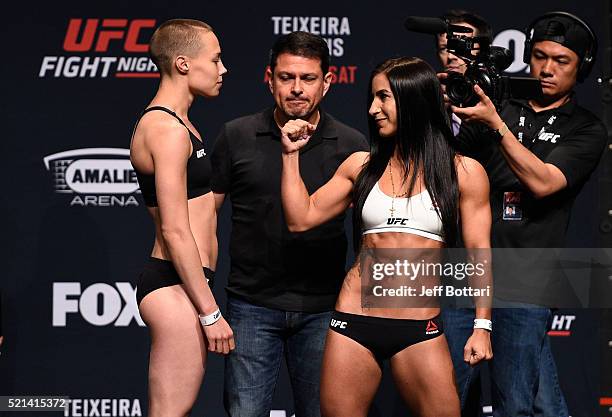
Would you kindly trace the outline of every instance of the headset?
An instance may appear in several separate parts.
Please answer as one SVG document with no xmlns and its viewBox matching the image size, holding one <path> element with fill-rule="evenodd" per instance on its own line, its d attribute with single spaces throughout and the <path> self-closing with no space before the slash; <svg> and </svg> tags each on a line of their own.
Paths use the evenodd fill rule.
<svg viewBox="0 0 612 417">
<path fill-rule="evenodd" d="M 577 74 L 577 79 L 580 83 L 586 79 L 593 67 L 597 53 L 598 46 L 596 37 L 593 31 L 587 23 L 578 17 L 570 13 L 566 12 L 557 11 L 546 13 L 534 20 L 525 30 L 526 37 L 524 47 L 523 61 L 528 64 L 530 63 L 533 44 L 534 26 L 542 20 L 557 16 L 569 18 L 584 28 L 591 40 L 590 44 L 580 62 Z"/>
</svg>

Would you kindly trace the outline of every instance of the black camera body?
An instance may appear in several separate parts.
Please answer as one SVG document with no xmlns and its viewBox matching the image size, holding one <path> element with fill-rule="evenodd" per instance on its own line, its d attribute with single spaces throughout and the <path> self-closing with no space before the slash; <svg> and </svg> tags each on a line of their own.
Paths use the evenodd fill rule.
<svg viewBox="0 0 612 417">
<path fill-rule="evenodd" d="M 460 107 L 470 107 L 474 106 L 478 103 L 479 99 L 473 88 L 477 83 L 498 107 L 499 97 L 503 97 L 503 93 L 502 89 L 503 81 L 502 76 L 493 67 L 478 63 L 474 65 L 469 65 L 464 75 L 457 72 L 450 72 L 445 82 L 446 86 L 446 93 L 453 105 Z"/>
<path fill-rule="evenodd" d="M 512 77 L 502 75 L 504 70 L 512 64 L 513 60 L 511 52 L 505 48 L 491 45 L 489 37 L 467 36 L 473 30 L 465 26 L 451 24 L 448 20 L 428 17 L 409 16 L 404 23 L 406 29 L 413 32 L 432 34 L 438 35 L 443 33 L 447 33 L 447 50 L 464 60 L 468 64 L 465 74 L 451 71 L 445 81 L 446 93 L 453 105 L 460 107 L 470 107 L 476 105 L 479 100 L 473 88 L 475 84 L 479 85 L 498 109 L 501 105 L 502 101 L 508 98 L 514 98 L 537 99 L 542 97 L 542 91 L 540 83 L 537 79 L 530 77 Z"/>
<path fill-rule="evenodd" d="M 470 107 L 476 105 L 479 99 L 474 90 L 474 85 L 478 84 L 497 107 L 504 98 L 508 96 L 509 78 L 501 74 L 512 62 L 512 55 L 508 49 L 490 45 L 488 38 L 478 37 L 469 37 L 456 34 L 453 25 L 449 25 L 447 36 L 447 49 L 467 62 L 467 68 L 464 74 L 456 72 L 450 72 L 445 82 L 447 95 L 453 105 L 460 107 Z M 473 55 L 473 49 L 479 52 Z"/>
</svg>

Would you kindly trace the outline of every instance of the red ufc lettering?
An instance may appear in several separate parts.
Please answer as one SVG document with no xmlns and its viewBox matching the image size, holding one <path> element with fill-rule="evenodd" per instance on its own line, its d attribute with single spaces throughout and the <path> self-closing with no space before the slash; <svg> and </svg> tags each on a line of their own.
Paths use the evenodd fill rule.
<svg viewBox="0 0 612 417">
<path fill-rule="evenodd" d="M 148 43 L 140 44 L 138 42 L 139 35 L 142 28 L 151 28 L 155 27 L 156 20 L 152 19 L 136 19 L 131 22 L 127 35 L 125 46 L 125 50 L 128 52 L 147 52 L 149 47 Z"/>
<path fill-rule="evenodd" d="M 99 34 L 98 39 L 95 50 L 97 52 L 107 52 L 109 44 L 112 39 L 122 39 L 124 35 L 124 31 L 116 30 L 101 30 Z M 127 19 L 104 19 L 102 25 L 103 27 L 108 28 L 122 28 L 126 27 L 127 23 Z"/>
<path fill-rule="evenodd" d="M 65 51 L 76 52 L 80 52 L 89 51 L 91 48 L 98 24 L 98 19 L 88 19 L 81 39 L 80 41 L 77 41 L 82 22 L 82 19 L 70 19 L 67 32 L 64 41 L 63 47 Z"/>
<path fill-rule="evenodd" d="M 125 29 L 128 25 L 128 19 L 103 19 L 100 27 L 105 28 L 98 31 L 99 19 L 87 19 L 85 25 L 80 41 L 79 34 L 81 30 L 83 19 L 71 19 L 68 28 L 64 43 L 64 50 L 72 52 L 80 52 L 91 51 L 97 31 L 98 35 L 95 47 L 96 52 L 107 52 L 111 41 L 116 40 L 122 40 L 125 36 L 124 49 L 127 52 L 146 52 L 148 49 L 148 43 L 138 43 L 140 32 L 143 28 L 151 28 L 155 26 L 155 19 L 136 19 L 130 22 L 127 34 Z"/>
</svg>

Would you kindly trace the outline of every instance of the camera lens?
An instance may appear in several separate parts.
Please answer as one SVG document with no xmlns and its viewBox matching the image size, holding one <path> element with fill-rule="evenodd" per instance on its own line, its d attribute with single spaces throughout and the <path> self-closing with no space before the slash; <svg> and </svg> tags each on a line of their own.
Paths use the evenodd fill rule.
<svg viewBox="0 0 612 417">
<path fill-rule="evenodd" d="M 457 73 L 449 73 L 446 83 L 446 92 L 452 104 L 456 106 L 467 107 L 473 105 L 477 102 L 473 90 L 474 82 L 461 74 Z"/>
</svg>

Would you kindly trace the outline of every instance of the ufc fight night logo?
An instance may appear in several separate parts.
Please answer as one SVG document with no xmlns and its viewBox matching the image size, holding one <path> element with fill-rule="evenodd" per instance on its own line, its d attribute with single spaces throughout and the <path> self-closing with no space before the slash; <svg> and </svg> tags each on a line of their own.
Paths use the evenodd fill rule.
<svg viewBox="0 0 612 417">
<path fill-rule="evenodd" d="M 571 336 L 571 332 L 572 326 L 576 318 L 576 315 L 567 315 L 555 314 L 552 319 L 548 333 L 549 336 Z"/>
<path fill-rule="evenodd" d="M 155 78 L 160 77 L 157 68 L 147 55 L 148 49 L 148 41 L 156 25 L 155 19 L 132 19 L 90 18 L 86 19 L 74 18 L 69 20 L 62 46 L 65 55 L 52 55 L 43 57 L 39 73 L 39 78 Z"/>
</svg>

